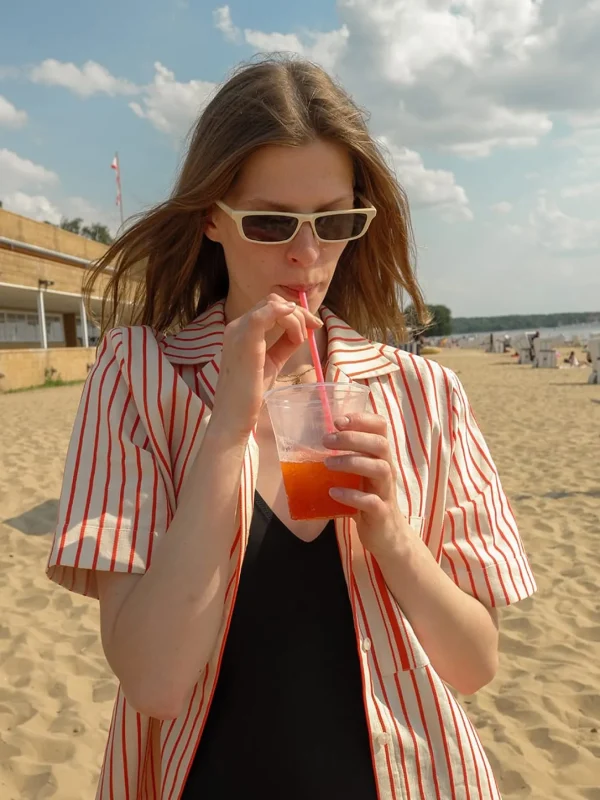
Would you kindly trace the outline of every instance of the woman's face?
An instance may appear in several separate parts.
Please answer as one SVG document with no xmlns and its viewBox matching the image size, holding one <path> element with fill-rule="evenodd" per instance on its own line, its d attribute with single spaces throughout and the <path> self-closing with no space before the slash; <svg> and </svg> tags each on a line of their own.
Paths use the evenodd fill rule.
<svg viewBox="0 0 600 800">
<path fill-rule="evenodd" d="M 230 287 L 226 305 L 227 319 L 233 319 L 247 312 L 269 293 L 276 293 L 287 299 L 298 301 L 298 288 L 305 288 L 310 308 L 314 312 L 319 308 L 326 294 L 345 244 L 320 242 L 314 235 L 309 223 L 303 224 L 293 240 L 285 244 L 267 245 L 246 241 L 241 237 L 233 220 L 216 206 L 206 227 L 206 235 L 223 246 L 229 275 Z M 340 146 L 322 139 L 300 147 L 267 145 L 248 158 L 236 182 L 223 201 L 234 210 L 289 211 L 299 213 L 351 209 L 354 201 L 352 160 L 346 150 Z"/>
</svg>

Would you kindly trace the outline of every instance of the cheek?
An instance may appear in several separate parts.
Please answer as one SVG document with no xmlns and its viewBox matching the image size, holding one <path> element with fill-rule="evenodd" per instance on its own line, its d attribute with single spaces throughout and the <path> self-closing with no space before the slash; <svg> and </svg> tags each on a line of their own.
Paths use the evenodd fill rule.
<svg viewBox="0 0 600 800">
<path fill-rule="evenodd" d="M 342 255 L 348 244 L 332 244 L 327 246 L 327 248 L 323 253 L 323 261 L 328 268 L 332 276 Z"/>
<path fill-rule="evenodd" d="M 253 286 L 260 282 L 261 277 L 267 278 L 273 274 L 275 270 L 274 264 L 277 255 L 273 252 L 274 248 L 267 248 L 252 244 L 238 237 L 236 241 L 228 241 L 223 243 L 224 251 L 230 280 L 240 286 L 247 287 Z"/>
</svg>

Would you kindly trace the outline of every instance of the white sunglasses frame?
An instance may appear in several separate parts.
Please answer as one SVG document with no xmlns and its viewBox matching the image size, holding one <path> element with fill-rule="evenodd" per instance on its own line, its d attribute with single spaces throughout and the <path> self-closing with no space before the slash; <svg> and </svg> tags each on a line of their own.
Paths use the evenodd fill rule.
<svg viewBox="0 0 600 800">
<path fill-rule="evenodd" d="M 316 240 L 325 244 L 344 243 L 361 238 L 365 235 L 378 211 L 373 207 L 358 208 L 319 212 L 308 214 L 270 210 L 266 211 L 246 211 L 233 209 L 222 201 L 216 201 L 216 205 L 234 221 L 241 237 L 246 241 L 256 244 L 268 246 L 286 244 L 292 241 L 298 233 L 305 222 L 309 222 Z M 266 215 L 290 217 L 296 219 L 299 223 L 291 237 L 285 240 L 273 242 L 263 242 L 248 238 L 243 229 L 243 218 L 249 216 L 264 216 Z M 332 216 L 341 213 L 362 213 L 367 217 L 364 229 L 358 235 L 343 239 L 330 240 L 321 238 L 317 232 L 315 223 L 318 218 L 326 216 Z"/>
</svg>

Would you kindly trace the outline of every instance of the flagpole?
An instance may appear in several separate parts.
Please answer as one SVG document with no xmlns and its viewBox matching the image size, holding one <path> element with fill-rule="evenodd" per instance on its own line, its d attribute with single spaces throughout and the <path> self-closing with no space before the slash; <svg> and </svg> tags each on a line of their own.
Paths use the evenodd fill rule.
<svg viewBox="0 0 600 800">
<path fill-rule="evenodd" d="M 116 203 L 119 207 L 120 211 L 121 227 L 123 227 L 124 219 L 122 196 L 120 165 L 118 152 L 115 152 L 115 156 L 112 162 L 111 167 L 115 172 L 116 184 L 117 190 Z"/>
<path fill-rule="evenodd" d="M 122 193 L 122 189 L 121 176 L 120 165 L 118 151 L 115 155 L 117 163 L 117 179 L 119 191 L 119 202 L 121 223 L 121 227 L 123 226 L 124 220 L 123 204 Z"/>
</svg>

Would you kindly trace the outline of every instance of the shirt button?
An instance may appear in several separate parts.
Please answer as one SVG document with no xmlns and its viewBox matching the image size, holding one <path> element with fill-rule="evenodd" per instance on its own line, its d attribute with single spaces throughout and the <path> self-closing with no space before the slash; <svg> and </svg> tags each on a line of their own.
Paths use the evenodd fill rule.
<svg viewBox="0 0 600 800">
<path fill-rule="evenodd" d="M 362 649 L 364 652 L 368 652 L 371 648 L 372 644 L 371 640 L 368 638 L 364 638 L 362 641 Z"/>
</svg>

